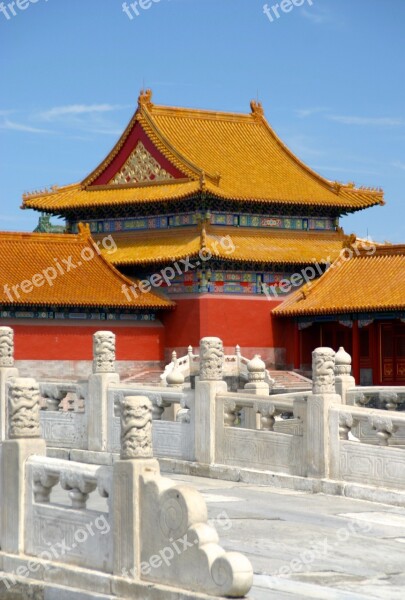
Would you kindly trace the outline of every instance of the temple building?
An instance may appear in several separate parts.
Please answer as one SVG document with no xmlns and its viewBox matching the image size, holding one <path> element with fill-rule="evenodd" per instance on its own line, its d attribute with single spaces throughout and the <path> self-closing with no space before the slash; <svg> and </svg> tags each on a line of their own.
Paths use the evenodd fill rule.
<svg viewBox="0 0 405 600">
<path fill-rule="evenodd" d="M 95 244 L 112 235 L 116 248 L 114 253 L 102 248 L 102 256 L 114 269 L 118 269 L 130 283 L 122 286 L 122 301 L 135 307 L 146 293 L 175 302 L 175 310 L 162 310 L 159 318 L 164 330 L 164 347 L 182 352 L 189 344 L 196 346 L 203 335 L 221 336 L 227 349 L 240 344 L 247 355 L 257 352 L 271 365 L 291 367 L 298 364 L 294 353 L 299 329 L 292 335 L 282 320 L 271 313 L 286 297 L 286 281 L 298 287 L 305 281 L 293 277 L 307 268 L 318 278 L 343 250 L 357 245 L 356 235 L 346 236 L 339 224 L 341 216 L 384 203 L 382 191 L 327 180 L 310 169 L 287 148 L 266 121 L 261 104 L 253 100 L 250 113 L 243 114 L 158 106 L 153 103 L 151 90 L 140 94 L 136 112 L 114 148 L 96 169 L 80 183 L 24 195 L 23 208 L 65 218 L 67 231 L 74 237 L 83 223 L 88 225 Z M 94 289 L 94 302 L 103 305 L 102 293 Z M 155 360 L 163 358 L 158 351 Z"/>
<path fill-rule="evenodd" d="M 273 316 L 279 316 L 292 336 L 298 331 L 294 351 L 296 369 L 310 368 L 312 350 L 317 346 L 344 347 L 353 355 L 353 373 L 357 381 L 364 385 L 405 385 L 405 245 L 385 245 L 361 250 L 358 254 L 346 260 L 338 259 L 324 275 L 312 284 L 307 284 L 293 294 L 273 311 Z"/>
<path fill-rule="evenodd" d="M 80 226 L 78 234 L 8 233 L 0 233 L 0 310 L 1 324 L 13 327 L 16 340 L 16 357 L 23 371 L 41 373 L 41 363 L 46 360 L 61 361 L 55 376 L 75 375 L 80 376 L 86 374 L 86 365 L 80 365 L 81 361 L 88 361 L 92 357 L 91 336 L 98 330 L 107 329 L 117 334 L 118 356 L 119 361 L 153 361 L 164 354 L 164 330 L 158 315 L 174 307 L 174 303 L 151 292 L 143 294 L 139 299 L 128 301 L 122 293 L 122 286 L 132 283 L 105 259 L 101 251 L 108 252 L 114 249 L 112 238 L 105 239 L 103 244 L 98 245 L 92 240 L 88 226 Z M 43 373 L 47 376 L 51 375 L 50 366 L 43 363 Z"/>
</svg>

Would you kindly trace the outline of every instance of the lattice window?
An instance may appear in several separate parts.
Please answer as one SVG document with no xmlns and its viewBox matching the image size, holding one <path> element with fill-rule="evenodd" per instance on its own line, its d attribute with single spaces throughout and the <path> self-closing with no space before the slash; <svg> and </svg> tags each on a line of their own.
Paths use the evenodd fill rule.
<svg viewBox="0 0 405 600">
<path fill-rule="evenodd" d="M 153 156 L 147 151 L 142 142 L 138 142 L 137 146 L 119 172 L 115 176 L 110 183 L 115 184 L 129 184 L 152 181 L 160 181 L 173 179 L 173 176 L 163 169 Z"/>
</svg>

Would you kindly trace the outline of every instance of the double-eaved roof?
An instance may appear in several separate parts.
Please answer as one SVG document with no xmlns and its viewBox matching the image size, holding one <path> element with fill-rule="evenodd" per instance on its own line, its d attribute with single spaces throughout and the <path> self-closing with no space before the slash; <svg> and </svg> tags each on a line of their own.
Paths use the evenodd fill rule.
<svg viewBox="0 0 405 600">
<path fill-rule="evenodd" d="M 169 259 L 173 261 L 188 257 L 196 259 L 201 251 L 202 255 L 224 260 L 285 265 L 328 263 L 334 261 L 350 240 L 350 236 L 334 231 L 304 231 L 253 229 L 230 227 L 206 226 L 202 228 L 192 227 L 177 229 L 148 231 L 146 236 L 144 231 L 125 233 L 114 233 L 114 239 L 117 249 L 113 254 L 104 253 L 107 260 L 118 267 L 166 263 Z M 100 233 L 96 238 L 103 239 Z"/>
<path fill-rule="evenodd" d="M 151 100 L 151 91 L 140 94 L 138 108 L 119 141 L 103 162 L 86 178 L 80 183 L 24 196 L 23 207 L 61 215 L 77 210 L 130 206 L 155 202 L 183 200 L 203 194 L 217 199 L 268 204 L 281 209 L 290 205 L 310 208 L 325 207 L 340 213 L 351 212 L 384 203 L 382 190 L 355 188 L 353 184 L 344 185 L 325 179 L 304 164 L 287 148 L 267 122 L 260 103 L 251 102 L 251 113 L 245 114 L 168 107 L 154 105 Z"/>
<path fill-rule="evenodd" d="M 405 245 L 393 245 L 377 246 L 374 252 L 370 243 L 369 249 L 360 251 L 359 255 L 346 260 L 341 257 L 330 267 L 322 277 L 310 285 L 306 285 L 286 299 L 283 303 L 273 310 L 274 315 L 284 316 L 327 315 L 336 314 L 405 311 Z"/>
<path fill-rule="evenodd" d="M 100 250 L 108 247 L 111 252 L 115 248 L 111 240 L 105 239 L 104 244 L 97 244 L 93 241 L 87 228 L 81 226 L 79 235 L 65 234 L 20 233 L 0 233 L 0 306 L 27 306 L 90 307 L 137 310 L 148 309 L 156 310 L 174 307 L 174 303 L 152 292 L 143 293 L 136 296 L 123 293 L 123 286 L 132 286 L 134 282 L 121 274 L 104 257 Z"/>
</svg>

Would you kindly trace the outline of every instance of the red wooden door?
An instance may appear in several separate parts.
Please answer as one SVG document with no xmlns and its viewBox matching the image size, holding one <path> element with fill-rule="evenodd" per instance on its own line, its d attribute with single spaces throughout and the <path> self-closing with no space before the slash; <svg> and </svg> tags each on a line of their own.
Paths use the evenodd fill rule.
<svg viewBox="0 0 405 600">
<path fill-rule="evenodd" d="M 380 358 L 381 380 L 382 384 L 401 385 L 405 384 L 405 326 L 401 323 L 380 324 Z"/>
</svg>

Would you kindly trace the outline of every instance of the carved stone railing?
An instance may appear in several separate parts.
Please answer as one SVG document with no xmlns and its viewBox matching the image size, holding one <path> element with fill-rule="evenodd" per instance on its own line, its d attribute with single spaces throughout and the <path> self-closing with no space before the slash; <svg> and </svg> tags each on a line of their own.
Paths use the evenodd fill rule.
<svg viewBox="0 0 405 600">
<path fill-rule="evenodd" d="M 67 382 L 41 381 L 39 383 L 41 396 L 43 400 L 42 406 L 42 410 L 52 411 L 81 412 L 85 411 L 85 405 L 88 394 L 88 386 L 87 382 Z"/>
<path fill-rule="evenodd" d="M 218 393 L 215 400 L 216 413 L 215 462 L 226 465 L 243 467 L 266 471 L 282 472 L 297 475 L 303 475 L 304 445 L 304 428 L 307 394 L 263 396 L 246 393 Z M 281 418 L 287 413 L 293 417 L 289 419 Z"/>
<path fill-rule="evenodd" d="M 385 411 L 397 412 L 400 416 L 405 410 L 405 387 L 358 387 L 347 391 L 346 396 L 348 406 L 363 408 L 376 411 L 384 416 Z M 378 440 L 375 435 L 372 427 L 370 423 L 364 419 L 359 421 L 353 429 L 352 434 L 362 442 L 369 444 L 378 445 Z M 390 441 L 390 445 L 401 446 L 405 446 L 405 429 L 399 429 Z"/>
<path fill-rule="evenodd" d="M 69 551 L 57 553 L 58 562 L 94 569 L 103 569 L 107 573 L 112 573 L 112 524 L 109 509 L 107 513 L 87 508 L 90 499 L 94 494 L 107 499 L 108 506 L 111 506 L 112 486 L 112 469 L 40 456 L 28 458 L 26 466 L 27 480 L 29 484 L 27 497 L 33 500 L 27 504 L 25 545 L 27 554 L 55 558 L 52 554 L 52 548 L 57 552 L 63 540 Z M 109 531 L 108 535 L 97 535 L 97 525 L 102 523 Z M 88 532 L 80 539 L 74 537 L 77 531 Z M 53 491 L 58 487 L 58 493 L 56 502 L 52 500 Z M 70 504 L 70 508 L 66 507 L 60 488 L 66 492 L 66 505 Z M 93 531 L 89 530 L 92 525 Z"/>
<path fill-rule="evenodd" d="M 194 391 L 177 388 L 122 383 L 122 384 L 110 384 L 108 395 L 108 451 L 114 453 L 119 452 L 120 436 L 120 404 L 125 397 L 139 395 L 147 397 L 152 402 L 152 429 L 154 450 L 157 457 L 168 458 L 174 458 L 186 460 L 194 460 Z"/>
<path fill-rule="evenodd" d="M 42 434 L 49 448 L 74 449 L 88 449 L 88 416 L 86 408 L 88 401 L 88 387 L 87 382 L 80 383 L 74 382 L 48 382 L 44 381 L 39 383 L 41 398 L 41 405 L 40 418 Z"/>
<path fill-rule="evenodd" d="M 282 394 L 269 397 L 264 395 L 254 395 L 239 392 L 237 393 L 229 392 L 217 395 L 217 401 L 224 403 L 224 420 L 225 426 L 233 426 L 245 429 L 263 430 L 288 432 L 295 430 L 294 401 L 298 401 L 305 402 L 309 394 L 302 393 Z M 249 413 L 254 415 L 254 419 L 247 417 L 243 418 L 243 412 Z M 271 415 L 271 422 L 267 421 Z M 286 418 L 287 415 L 292 418 Z"/>
<path fill-rule="evenodd" d="M 329 414 L 330 448 L 330 478 L 380 487 L 399 489 L 405 489 L 405 416 L 397 412 L 382 410 L 378 410 L 345 405 L 331 407 Z M 361 431 L 361 438 L 357 437 Z"/>
<path fill-rule="evenodd" d="M 178 358 L 175 350 L 172 354 L 172 360 L 165 368 L 161 377 L 162 385 L 165 385 L 168 376 L 174 367 L 176 361 L 179 370 L 186 379 L 190 379 L 200 374 L 200 355 L 194 354 L 192 346 L 189 346 L 187 355 Z M 224 378 L 235 378 L 242 383 L 249 381 L 249 373 L 248 366 L 250 359 L 242 356 L 240 348 L 238 344 L 235 348 L 235 353 L 230 355 L 224 354 L 223 365 L 223 374 Z M 274 386 L 274 381 L 266 368 L 264 381 L 269 385 L 270 389 Z"/>
<path fill-rule="evenodd" d="M 152 403 L 147 396 L 121 394 L 119 401 L 120 437 L 119 455 L 113 465 L 103 467 L 46 457 L 46 445 L 40 435 L 40 393 L 38 383 L 32 378 L 13 378 L 8 385 L 8 422 L 9 438 L 2 443 L 0 462 L 0 561 L 3 567 L 2 582 L 8 589 L 18 583 L 17 595 L 28 598 L 35 582 L 39 582 L 44 597 L 55 598 L 61 594 L 61 583 L 66 597 L 94 598 L 102 596 L 152 598 L 159 600 L 192 599 L 196 593 L 203 599 L 211 600 L 215 597 L 245 597 L 253 583 L 253 569 L 247 558 L 236 552 L 227 552 L 220 546 L 217 532 L 208 522 L 207 508 L 203 498 L 196 490 L 161 477 L 158 463 L 153 456 L 152 433 Z M 178 552 L 175 541 L 187 540 L 182 552 Z M 93 495 L 97 495 L 98 504 L 93 503 Z M 170 549 L 170 562 L 166 557 Z M 158 564 L 153 560 L 162 557 Z"/>
<path fill-rule="evenodd" d="M 405 411 L 405 387 L 395 386 L 370 386 L 366 387 L 357 387 L 346 391 L 346 402 L 348 405 L 359 406 L 383 410 L 398 411 Z"/>
</svg>

